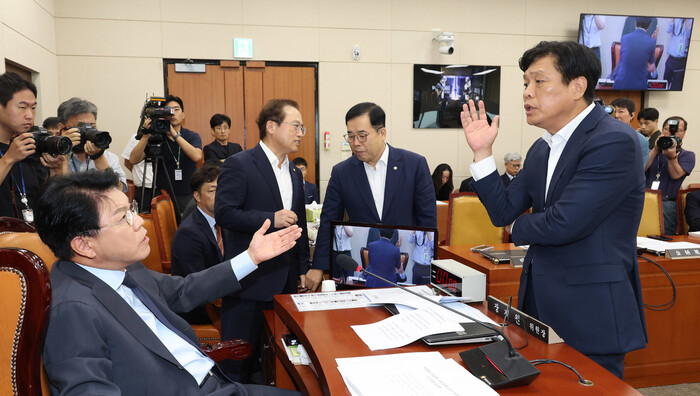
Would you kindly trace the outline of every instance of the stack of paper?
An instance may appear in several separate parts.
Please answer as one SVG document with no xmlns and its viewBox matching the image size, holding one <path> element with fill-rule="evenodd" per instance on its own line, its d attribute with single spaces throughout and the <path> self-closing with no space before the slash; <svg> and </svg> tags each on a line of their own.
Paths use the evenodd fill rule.
<svg viewBox="0 0 700 396">
<path fill-rule="evenodd" d="M 385 395 L 414 395 L 418 396 L 437 395 L 499 395 L 495 391 L 474 376 L 452 359 L 446 359 L 438 352 L 426 352 L 422 353 L 409 353 L 337 359 L 338 368 L 352 396 Z"/>
</svg>

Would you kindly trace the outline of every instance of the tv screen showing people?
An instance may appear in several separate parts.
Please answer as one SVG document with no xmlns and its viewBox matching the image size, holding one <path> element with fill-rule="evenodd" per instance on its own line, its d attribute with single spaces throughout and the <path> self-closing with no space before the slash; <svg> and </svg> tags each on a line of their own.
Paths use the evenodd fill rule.
<svg viewBox="0 0 700 396">
<path fill-rule="evenodd" d="M 375 278 L 361 273 L 362 267 L 370 272 L 397 283 L 408 284 L 430 284 L 430 264 L 436 257 L 437 253 L 438 229 L 429 227 L 401 226 L 345 222 L 333 222 L 331 224 L 331 249 L 330 254 L 331 259 L 330 272 L 336 281 L 342 283 L 363 284 L 367 287 L 390 287 L 391 285 Z M 344 271 L 336 263 L 336 258 L 340 255 L 347 255 L 357 262 L 358 268 L 353 272 Z"/>
<path fill-rule="evenodd" d="M 463 105 L 469 100 L 484 101 L 489 111 L 488 115 L 490 119 L 499 114 L 500 76 L 500 66 L 434 65 L 419 64 L 414 66 L 414 105 L 413 120 L 414 128 L 460 128 L 460 114 Z"/>
<path fill-rule="evenodd" d="M 581 14 L 579 24 L 579 42 L 592 49 L 601 62 L 602 74 L 595 89 L 630 90 L 665 90 L 678 91 L 682 90 L 694 19 L 678 17 L 634 16 L 598 14 Z"/>
</svg>

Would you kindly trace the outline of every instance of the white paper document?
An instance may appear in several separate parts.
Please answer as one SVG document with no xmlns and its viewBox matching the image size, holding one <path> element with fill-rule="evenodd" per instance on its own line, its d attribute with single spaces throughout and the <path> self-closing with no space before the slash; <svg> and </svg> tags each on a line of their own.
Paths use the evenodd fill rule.
<svg viewBox="0 0 700 396">
<path fill-rule="evenodd" d="M 404 290 L 396 288 L 375 289 L 365 290 L 364 294 L 368 301 L 378 304 L 399 304 L 419 308 L 434 305 L 429 302 Z M 468 300 L 466 297 L 444 296 L 435 295 L 429 287 L 424 285 L 420 286 L 413 286 L 408 289 L 423 296 L 435 302 L 441 303 Z"/>
<path fill-rule="evenodd" d="M 474 376 L 452 359 L 446 359 L 438 352 L 426 352 L 422 353 L 412 353 L 337 359 L 338 368 L 352 396 L 385 395 L 413 395 L 417 396 L 440 395 L 478 395 L 499 395 L 495 391 Z"/>
<path fill-rule="evenodd" d="M 461 302 L 452 302 L 454 303 L 441 304 L 472 317 L 480 321 L 492 324 L 498 326 L 500 326 L 479 310 Z M 435 307 L 436 312 L 447 320 L 454 321 L 461 323 L 469 323 L 473 321 L 465 317 L 452 312 L 446 309 L 440 310 L 439 308 Z M 402 314 L 415 310 L 415 308 L 403 305 L 396 305 L 397 310 Z"/>
<path fill-rule="evenodd" d="M 463 328 L 460 323 L 446 319 L 444 315 L 439 314 L 432 309 L 426 308 L 421 308 L 385 319 L 372 324 L 351 326 L 361 339 L 372 351 L 400 347 L 408 344 L 428 335 L 450 332 L 462 331 Z"/>
<path fill-rule="evenodd" d="M 649 238 L 637 236 L 637 247 L 642 248 L 656 252 L 663 253 L 670 249 L 693 249 L 700 248 L 700 244 L 697 244 L 689 242 L 671 242 L 661 241 Z"/>
<path fill-rule="evenodd" d="M 331 310 L 338 309 L 359 308 L 373 305 L 364 295 L 362 290 L 357 291 L 344 291 L 336 292 L 314 293 L 294 294 L 291 296 L 299 312 L 310 311 Z"/>
</svg>

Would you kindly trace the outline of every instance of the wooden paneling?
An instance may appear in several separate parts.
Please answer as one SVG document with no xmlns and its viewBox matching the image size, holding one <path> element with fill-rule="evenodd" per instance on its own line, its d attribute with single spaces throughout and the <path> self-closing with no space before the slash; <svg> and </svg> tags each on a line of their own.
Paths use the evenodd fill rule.
<svg viewBox="0 0 700 396">
<path fill-rule="evenodd" d="M 214 113 L 225 113 L 224 72 L 218 65 L 206 65 L 206 73 L 175 73 L 174 64 L 168 64 L 168 93 L 179 97 L 183 100 L 185 116 L 183 126 L 198 133 L 201 137 L 203 146 L 213 141 L 209 120 Z"/>
<path fill-rule="evenodd" d="M 259 130 L 256 122 L 260 111 L 264 103 L 263 92 L 263 74 L 266 72 L 264 66 L 260 67 L 246 66 L 244 70 L 244 96 L 245 116 L 246 134 L 245 149 L 249 149 L 257 145 L 260 140 L 259 135 Z"/>
<path fill-rule="evenodd" d="M 231 129 L 229 139 L 230 142 L 237 143 L 244 147 L 245 141 L 245 114 L 244 89 L 243 68 L 239 66 L 239 62 L 227 61 L 229 62 L 221 61 L 221 68 L 224 78 L 224 82 L 223 86 L 225 99 L 225 114 L 231 118 Z"/>
</svg>

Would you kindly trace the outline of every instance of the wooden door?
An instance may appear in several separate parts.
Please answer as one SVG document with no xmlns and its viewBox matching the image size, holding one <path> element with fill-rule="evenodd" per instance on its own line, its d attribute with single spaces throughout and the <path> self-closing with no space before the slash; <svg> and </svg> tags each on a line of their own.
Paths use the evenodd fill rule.
<svg viewBox="0 0 700 396">
<path fill-rule="evenodd" d="M 302 140 L 299 152 L 289 156 L 290 160 L 297 157 L 304 157 L 309 165 L 306 180 L 317 183 L 317 173 L 316 146 L 317 142 L 316 119 L 316 75 L 314 66 L 270 66 L 261 61 L 249 61 L 244 65 L 237 61 L 221 61 L 219 65 L 207 64 L 205 73 L 176 73 L 172 63 L 167 64 L 167 93 L 183 98 L 186 116 L 184 126 L 200 134 L 204 146 L 213 141 L 210 131 L 209 120 L 214 113 L 224 113 L 232 119 L 230 142 L 239 143 L 245 150 L 253 147 L 259 143 L 259 132 L 256 121 L 261 108 L 268 100 L 276 98 L 289 98 L 298 102 L 307 131 Z"/>
</svg>

